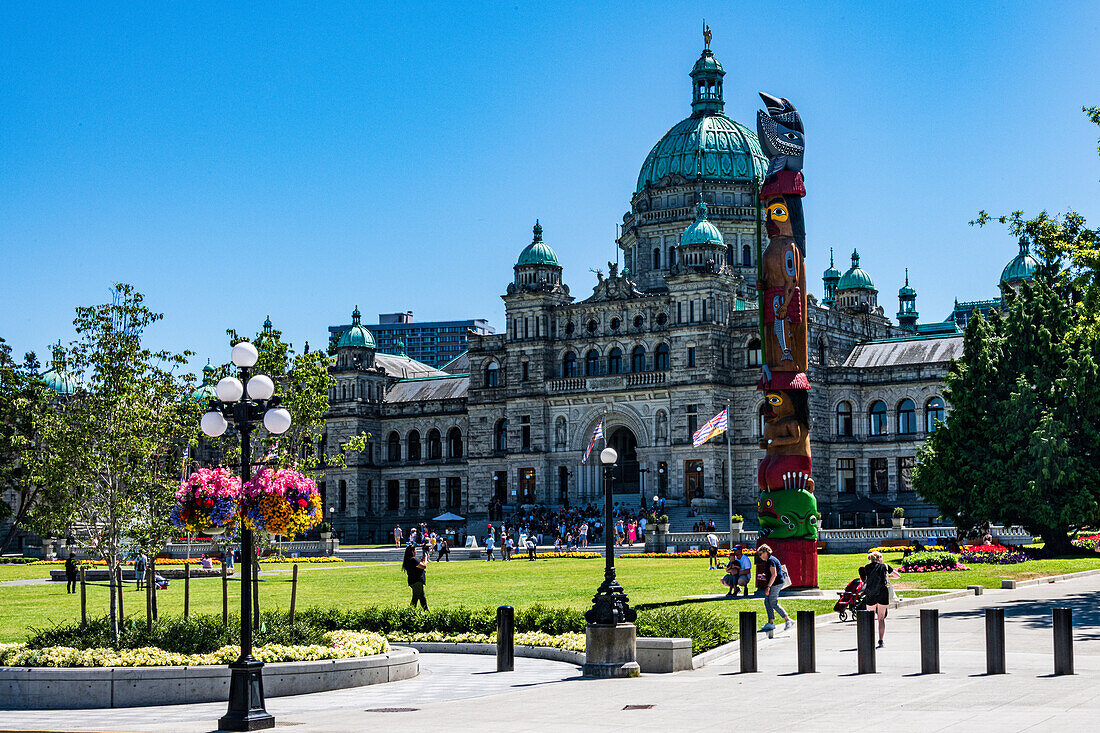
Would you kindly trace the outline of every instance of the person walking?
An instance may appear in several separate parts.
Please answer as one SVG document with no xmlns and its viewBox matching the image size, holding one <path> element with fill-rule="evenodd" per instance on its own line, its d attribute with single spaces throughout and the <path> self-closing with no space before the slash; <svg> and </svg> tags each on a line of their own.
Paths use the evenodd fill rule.
<svg viewBox="0 0 1100 733">
<path fill-rule="evenodd" d="M 403 531 L 399 525 L 394 527 L 393 534 L 396 548 L 402 546 Z"/>
<path fill-rule="evenodd" d="M 531 562 L 537 560 L 537 544 L 535 538 L 529 534 L 526 540 L 526 547 L 528 554 L 528 558 Z"/>
<path fill-rule="evenodd" d="M 647 517 L 643 514 L 639 519 L 637 524 L 638 532 L 638 539 L 644 542 L 646 529 L 648 522 Z"/>
<path fill-rule="evenodd" d="M 141 590 L 144 583 L 147 564 L 147 560 L 144 552 L 140 552 L 134 561 L 134 575 L 136 582 L 136 589 Z"/>
<path fill-rule="evenodd" d="M 449 562 L 449 556 L 450 550 L 449 545 L 445 537 L 440 537 L 437 546 L 437 561 L 445 560 Z"/>
<path fill-rule="evenodd" d="M 511 559 L 515 547 L 515 543 L 512 537 L 502 532 L 501 537 L 501 552 L 503 561 L 507 561 Z"/>
<path fill-rule="evenodd" d="M 67 585 L 67 593 L 76 593 L 76 585 L 78 578 L 78 570 L 75 552 L 71 550 L 68 558 L 65 562 L 65 569 Z"/>
<path fill-rule="evenodd" d="M 579 530 L 579 543 L 581 548 L 587 548 L 588 544 L 588 533 L 589 527 L 586 521 L 581 523 Z"/>
<path fill-rule="evenodd" d="M 717 535 L 713 532 L 709 532 L 706 537 L 708 545 L 708 551 L 709 569 L 715 569 L 719 567 L 719 563 L 717 554 L 719 542 Z"/>
<path fill-rule="evenodd" d="M 485 542 L 486 547 L 487 561 L 490 561 L 494 560 L 493 554 L 494 548 L 494 539 L 491 531 L 487 536 Z"/>
<path fill-rule="evenodd" d="M 402 564 L 402 568 L 407 575 L 407 582 L 412 591 L 411 605 L 415 607 L 419 602 L 426 612 L 428 608 L 424 589 L 426 582 L 426 568 L 429 560 L 426 552 L 422 552 L 420 559 L 416 558 L 416 548 L 410 544 L 406 548 Z"/>
<path fill-rule="evenodd" d="M 868 554 L 868 564 L 859 568 L 859 576 L 864 582 L 864 594 L 866 609 L 875 613 L 878 623 L 878 648 L 882 648 L 884 644 L 885 625 L 889 601 L 889 585 L 888 580 L 900 578 L 900 574 L 890 566 L 884 563 L 882 554 L 877 551 L 873 551 Z"/>
<path fill-rule="evenodd" d="M 761 631 L 772 631 L 775 627 L 775 615 L 777 611 L 784 622 L 784 630 L 790 629 L 793 624 L 788 615 L 779 603 L 779 595 L 781 590 L 787 584 L 789 579 L 781 563 L 774 555 L 771 548 L 764 543 L 757 550 L 757 555 L 764 567 L 765 581 L 764 592 L 765 596 L 764 600 L 768 621 L 761 629 Z"/>
</svg>

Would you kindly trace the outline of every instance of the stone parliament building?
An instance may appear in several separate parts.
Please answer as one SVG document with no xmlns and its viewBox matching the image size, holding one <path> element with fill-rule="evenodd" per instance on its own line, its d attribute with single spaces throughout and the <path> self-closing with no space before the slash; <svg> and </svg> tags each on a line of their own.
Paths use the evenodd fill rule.
<svg viewBox="0 0 1100 733">
<path fill-rule="evenodd" d="M 346 468 L 327 470 L 321 485 L 337 531 L 346 542 L 385 540 L 396 523 L 406 527 L 449 511 L 483 525 L 494 497 L 509 511 L 522 504 L 586 504 L 602 497 L 596 456 L 580 462 L 596 425 L 603 419 L 606 440 L 621 456 L 614 482 L 615 499 L 636 507 L 644 497 L 663 496 L 671 507 L 693 504 L 716 519 L 725 515 L 727 485 L 732 475 L 734 509 L 754 524 L 762 396 L 756 389 L 761 359 L 756 301 L 756 207 L 753 178 L 763 178 L 767 165 L 754 132 L 723 114 L 723 69 L 708 48 L 692 68 L 692 113 L 657 142 L 643 163 L 618 242 L 624 266 L 609 265 L 587 297 L 574 297 L 539 223 L 518 258 L 504 296 L 507 323 L 500 334 L 469 334 L 469 351 L 438 370 L 401 354 L 380 354 L 356 307 L 351 326 L 337 340 L 325 440 L 330 449 L 365 431 L 373 437 L 368 450 L 349 456 Z M 904 278 L 895 325 L 885 314 L 873 282 L 854 251 L 846 273 L 830 266 L 823 275 L 822 297 L 809 299 L 811 433 L 816 492 L 825 528 L 848 526 L 901 505 L 916 524 L 929 521 L 937 512 L 912 492 L 910 476 L 918 446 L 950 410 L 941 393 L 947 368 L 962 351 L 961 331 L 971 314 L 1001 307 L 1001 298 L 958 304 L 942 323 L 919 324 L 915 291 Z M 694 449 L 691 433 L 728 404 L 730 432 Z M 1031 276 L 1037 264 L 1024 245 L 1002 273 L 1001 289 Z"/>
</svg>

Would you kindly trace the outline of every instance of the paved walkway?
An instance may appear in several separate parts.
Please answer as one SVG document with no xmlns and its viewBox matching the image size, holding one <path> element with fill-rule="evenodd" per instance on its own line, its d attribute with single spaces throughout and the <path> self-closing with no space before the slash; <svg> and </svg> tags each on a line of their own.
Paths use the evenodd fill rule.
<svg viewBox="0 0 1100 733">
<path fill-rule="evenodd" d="M 1033 731 L 1093 729 L 1100 712 L 1100 575 L 938 602 L 930 606 L 940 608 L 943 675 L 920 676 L 918 606 L 890 611 L 885 649 L 878 651 L 878 675 L 856 676 L 855 624 L 823 619 L 817 626 L 818 674 L 797 676 L 794 631 L 760 639 L 760 674 L 740 675 L 736 652 L 698 670 L 670 675 L 646 675 L 636 680 L 583 680 L 571 665 L 518 658 L 516 673 L 496 675 L 493 656 L 423 655 L 420 679 L 343 691 L 269 700 L 268 708 L 282 724 L 303 731 L 359 731 L 383 727 L 402 730 L 443 725 L 449 730 L 502 729 L 513 731 L 558 731 L 580 724 L 593 731 L 728 730 L 741 727 L 757 731 L 813 730 L 818 731 L 887 730 L 891 733 L 964 730 Z M 41 730 L 210 731 L 225 708 L 224 703 L 130 710 L 41 712 L 0 712 L 0 725 Z M 1006 608 L 1009 675 L 985 676 L 983 608 L 993 606 Z M 1055 606 L 1074 607 L 1076 676 L 1053 677 L 1051 610 Z M 404 711 L 377 712 L 382 708 L 416 708 Z"/>
</svg>

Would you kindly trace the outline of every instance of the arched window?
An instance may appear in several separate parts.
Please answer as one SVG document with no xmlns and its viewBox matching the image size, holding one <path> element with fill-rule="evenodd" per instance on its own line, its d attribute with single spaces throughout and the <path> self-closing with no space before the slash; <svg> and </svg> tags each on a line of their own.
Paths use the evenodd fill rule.
<svg viewBox="0 0 1100 733">
<path fill-rule="evenodd" d="M 653 249 L 653 269 L 659 269 L 661 265 L 661 251 L 659 247 Z"/>
<path fill-rule="evenodd" d="M 744 245 L 742 248 L 742 266 L 746 267 L 750 267 L 752 265 L 751 250 L 750 245 Z"/>
<path fill-rule="evenodd" d="M 885 402 L 878 400 L 872 403 L 869 412 L 869 434 L 873 436 L 880 435 L 886 435 L 888 432 L 888 427 L 887 408 Z"/>
<path fill-rule="evenodd" d="M 427 443 L 428 460 L 438 460 L 442 459 L 442 444 L 441 435 L 438 430 L 434 428 L 428 432 Z"/>
<path fill-rule="evenodd" d="M 499 366 L 494 360 L 487 365 L 485 372 L 485 385 L 490 388 L 499 386 Z"/>
<path fill-rule="evenodd" d="M 346 385 L 341 385 L 341 399 L 343 400 L 347 398 L 347 390 Z"/>
<path fill-rule="evenodd" d="M 463 453 L 463 447 L 461 430 L 455 426 L 448 433 L 448 457 L 454 459 L 462 458 Z"/>
<path fill-rule="evenodd" d="M 631 372 L 644 372 L 646 365 L 646 351 L 645 347 L 641 345 L 637 345 L 632 351 L 631 362 Z"/>
<path fill-rule="evenodd" d="M 576 363 L 577 359 L 574 352 L 570 351 L 565 354 L 562 365 L 562 377 L 573 377 L 577 376 L 577 367 Z"/>
<path fill-rule="evenodd" d="M 394 431 L 389 434 L 387 441 L 387 460 L 391 462 L 396 462 L 400 461 L 400 439 L 398 433 Z"/>
<path fill-rule="evenodd" d="M 762 361 L 762 354 L 760 340 L 758 339 L 752 339 L 747 346 L 747 365 L 750 367 L 757 367 L 761 365 Z"/>
<path fill-rule="evenodd" d="M 837 420 L 836 427 L 837 436 L 853 436 L 853 430 L 852 405 L 848 402 L 844 401 L 838 404 L 836 408 L 836 416 Z"/>
<path fill-rule="evenodd" d="M 588 351 L 585 357 L 585 376 L 598 376 L 599 372 L 599 352 L 593 349 Z"/>
<path fill-rule="evenodd" d="M 421 459 L 421 439 L 419 431 L 413 430 L 407 434 L 406 447 L 406 452 L 407 460 L 414 461 Z"/>
<path fill-rule="evenodd" d="M 942 398 L 938 397 L 934 397 L 929 399 L 925 406 L 926 414 L 926 429 L 928 433 L 935 433 L 937 429 L 936 421 L 945 422 L 945 404 Z"/>
<path fill-rule="evenodd" d="M 613 347 L 609 354 L 608 361 L 608 374 L 620 374 L 622 371 L 622 350 L 617 347 Z"/>
<path fill-rule="evenodd" d="M 507 451 L 507 419 L 501 419 L 496 424 L 494 431 L 494 451 L 503 452 Z"/>
<path fill-rule="evenodd" d="M 655 370 L 668 370 L 670 367 L 670 350 L 668 344 L 662 343 L 657 346 L 655 354 Z"/>
<path fill-rule="evenodd" d="M 912 400 L 907 398 L 901 401 L 897 408 L 897 433 L 900 435 L 914 435 L 917 431 L 917 427 L 915 409 L 915 404 Z"/>
</svg>

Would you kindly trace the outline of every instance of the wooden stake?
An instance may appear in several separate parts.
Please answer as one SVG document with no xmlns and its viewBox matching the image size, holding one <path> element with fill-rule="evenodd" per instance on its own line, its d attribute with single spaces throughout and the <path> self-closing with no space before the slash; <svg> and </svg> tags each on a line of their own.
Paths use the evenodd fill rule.
<svg viewBox="0 0 1100 733">
<path fill-rule="evenodd" d="M 118 617 L 120 625 L 125 618 L 123 602 L 123 572 L 121 566 L 116 567 L 118 587 Z"/>
<path fill-rule="evenodd" d="M 152 607 L 152 590 L 153 584 L 146 578 L 145 585 L 145 592 L 147 623 L 147 630 L 151 631 L 152 629 L 153 614 Z M 147 561 L 147 573 L 148 575 L 148 568 L 149 564 Z"/>
<path fill-rule="evenodd" d="M 86 627 L 87 623 L 86 592 L 86 587 L 85 568 L 81 567 L 80 570 L 80 591 L 81 613 L 81 625 Z"/>
<path fill-rule="evenodd" d="M 221 565 L 222 597 L 222 610 L 223 626 L 228 626 L 228 598 L 227 575 L 227 568 L 224 556 Z"/>
<path fill-rule="evenodd" d="M 289 620 L 292 625 L 295 619 L 296 596 L 296 592 L 298 577 L 298 563 L 293 564 L 292 577 L 292 587 L 290 603 Z"/>
<path fill-rule="evenodd" d="M 184 617 L 189 619 L 189 592 L 190 570 L 190 565 L 185 563 L 185 571 L 184 602 Z"/>
</svg>

